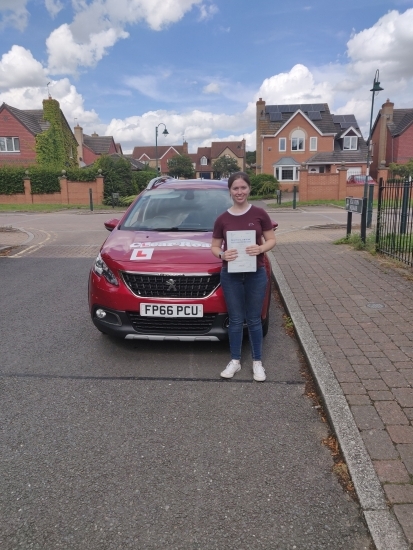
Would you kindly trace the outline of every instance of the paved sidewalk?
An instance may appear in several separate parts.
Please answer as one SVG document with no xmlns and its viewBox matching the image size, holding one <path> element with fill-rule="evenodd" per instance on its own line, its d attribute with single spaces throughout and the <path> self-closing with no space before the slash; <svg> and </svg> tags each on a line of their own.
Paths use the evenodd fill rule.
<svg viewBox="0 0 413 550">
<path fill-rule="evenodd" d="M 404 274 L 388 267 L 366 252 L 356 251 L 346 245 L 333 245 L 334 241 L 344 236 L 345 229 L 310 229 L 278 235 L 272 261 L 276 281 L 322 395 L 333 428 L 337 436 L 348 466 L 367 522 L 378 550 L 396 550 L 413 547 L 413 270 L 406 269 Z"/>
</svg>

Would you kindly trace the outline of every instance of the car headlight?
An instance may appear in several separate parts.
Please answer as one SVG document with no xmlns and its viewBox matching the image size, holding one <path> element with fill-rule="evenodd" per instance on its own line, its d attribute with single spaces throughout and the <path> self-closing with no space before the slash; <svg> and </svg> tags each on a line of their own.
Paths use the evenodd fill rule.
<svg viewBox="0 0 413 550">
<path fill-rule="evenodd" d="M 99 275 L 103 275 L 108 282 L 113 285 L 118 286 L 120 285 L 116 277 L 103 260 L 100 253 L 99 253 L 95 261 L 93 268 L 94 272 Z"/>
</svg>

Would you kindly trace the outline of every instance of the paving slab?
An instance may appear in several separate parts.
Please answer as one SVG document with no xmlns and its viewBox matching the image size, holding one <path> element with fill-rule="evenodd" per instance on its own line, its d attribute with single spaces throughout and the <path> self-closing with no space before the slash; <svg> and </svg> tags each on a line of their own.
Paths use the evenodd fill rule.
<svg viewBox="0 0 413 550">
<path fill-rule="evenodd" d="M 317 384 L 333 429 L 338 439 L 377 550 L 401 550 L 413 547 L 413 466 L 413 428 L 412 423 L 413 391 L 413 362 L 412 358 L 413 332 L 413 282 L 400 271 L 364 251 L 357 251 L 347 245 L 333 244 L 345 235 L 345 229 L 336 226 L 293 228 L 290 223 L 288 230 L 277 233 L 277 245 L 270 255 L 275 280 Z M 281 229 L 289 214 L 269 211 L 271 218 L 279 223 Z"/>
</svg>

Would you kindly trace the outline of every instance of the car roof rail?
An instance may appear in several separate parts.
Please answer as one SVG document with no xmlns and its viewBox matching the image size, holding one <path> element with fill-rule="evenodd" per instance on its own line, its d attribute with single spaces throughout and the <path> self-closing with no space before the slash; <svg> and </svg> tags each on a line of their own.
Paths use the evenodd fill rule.
<svg viewBox="0 0 413 550">
<path fill-rule="evenodd" d="M 158 176 L 150 180 L 146 188 L 147 189 L 151 189 L 156 185 L 164 182 L 168 180 L 174 179 L 176 179 L 171 176 L 167 175 L 162 175 L 164 176 Z"/>
</svg>

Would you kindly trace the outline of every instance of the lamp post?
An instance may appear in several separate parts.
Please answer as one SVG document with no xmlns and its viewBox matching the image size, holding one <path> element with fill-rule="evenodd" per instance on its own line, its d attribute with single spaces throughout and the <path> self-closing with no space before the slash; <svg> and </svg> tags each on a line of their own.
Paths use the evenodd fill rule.
<svg viewBox="0 0 413 550">
<path fill-rule="evenodd" d="M 155 141 L 155 145 L 156 165 L 156 172 L 158 176 L 158 150 L 157 146 L 158 140 L 158 127 L 161 125 L 165 126 L 164 127 L 164 131 L 161 133 L 165 136 L 169 134 L 164 123 L 159 123 L 156 127 Z"/>
<path fill-rule="evenodd" d="M 366 218 L 366 222 L 367 228 L 371 226 L 373 194 L 374 189 L 371 185 L 371 190 L 369 194 L 369 185 L 368 181 L 371 155 L 372 124 L 374 104 L 374 99 L 376 94 L 377 94 L 384 89 L 380 87 L 379 76 L 379 71 L 377 68 L 375 75 L 373 83 L 373 88 L 370 90 L 372 94 L 371 115 L 370 120 L 369 135 L 367 143 L 367 150 L 366 173 L 364 189 L 364 197 L 368 203 L 368 212 Z"/>
</svg>

